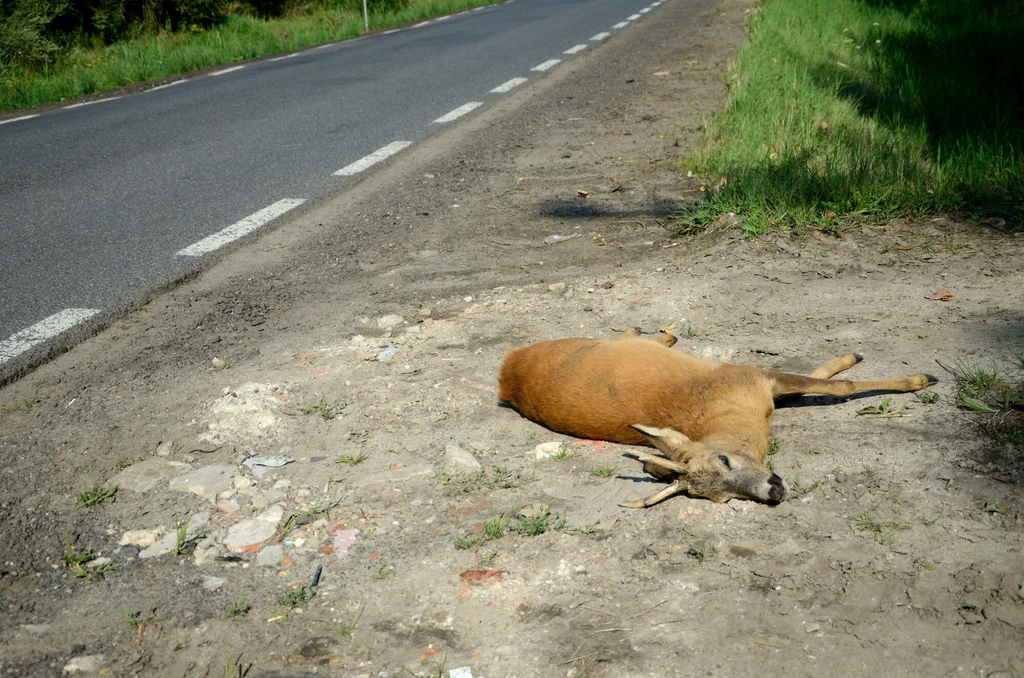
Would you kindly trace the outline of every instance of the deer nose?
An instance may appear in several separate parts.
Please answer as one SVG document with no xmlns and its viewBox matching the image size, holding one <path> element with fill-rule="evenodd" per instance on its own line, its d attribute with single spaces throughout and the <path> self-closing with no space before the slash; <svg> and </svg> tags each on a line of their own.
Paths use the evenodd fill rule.
<svg viewBox="0 0 1024 678">
<path fill-rule="evenodd" d="M 781 477 L 773 473 L 768 480 L 770 486 L 769 493 L 768 493 L 770 502 L 776 504 L 781 503 L 785 498 L 787 491 L 786 485 Z"/>
</svg>

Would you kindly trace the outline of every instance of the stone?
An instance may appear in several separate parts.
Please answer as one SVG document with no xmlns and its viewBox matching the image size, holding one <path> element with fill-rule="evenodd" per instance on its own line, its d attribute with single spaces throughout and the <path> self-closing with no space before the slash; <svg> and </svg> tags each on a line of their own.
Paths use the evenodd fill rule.
<svg viewBox="0 0 1024 678">
<path fill-rule="evenodd" d="M 283 517 L 283 507 L 275 504 L 255 518 L 241 521 L 230 528 L 223 542 L 226 547 L 234 551 L 253 551 L 276 534 L 277 525 Z"/>
<path fill-rule="evenodd" d="M 159 457 L 152 457 L 132 465 L 122 470 L 107 481 L 107 486 L 116 486 L 119 490 L 123 490 L 141 493 L 147 492 L 157 485 L 169 479 L 187 469 L 187 465 L 181 462 L 172 462 Z"/>
<path fill-rule="evenodd" d="M 260 441 L 277 434 L 282 425 L 281 407 L 290 394 L 287 389 L 277 384 L 248 382 L 234 389 L 230 389 L 212 405 L 204 418 L 209 430 L 199 435 L 199 440 L 205 444 L 221 445 L 238 441 Z"/>
<path fill-rule="evenodd" d="M 173 443 L 167 441 L 163 441 L 158 444 L 156 448 L 156 455 L 160 457 L 168 457 L 172 453 L 173 449 Z"/>
<path fill-rule="evenodd" d="M 224 465 L 211 465 L 195 469 L 170 480 L 169 487 L 173 491 L 190 492 L 206 499 L 215 505 L 218 494 L 232 487 L 232 476 L 234 468 Z"/>
<path fill-rule="evenodd" d="M 204 574 L 202 587 L 206 590 L 212 592 L 219 590 L 226 582 L 224 578 L 212 576 L 205 576 Z"/>
<path fill-rule="evenodd" d="M 156 528 L 148 529 L 130 530 L 125 532 L 119 541 L 119 545 L 135 545 L 144 548 L 153 545 L 164 532 L 166 528 L 162 526 Z"/>
<path fill-rule="evenodd" d="M 359 531 L 355 529 L 338 529 L 334 531 L 333 548 L 333 555 L 340 557 L 345 555 L 350 547 L 355 544 Z"/>
<path fill-rule="evenodd" d="M 158 557 L 172 552 L 177 544 L 177 535 L 176 531 L 170 531 L 155 543 L 142 550 L 139 554 L 139 559 L 148 559 Z"/>
<path fill-rule="evenodd" d="M 820 624 L 812 622 L 805 625 L 805 629 L 804 629 L 806 633 L 814 633 L 820 630 L 821 627 Z"/>
<path fill-rule="evenodd" d="M 97 654 L 77 657 L 73 658 L 66 663 L 63 669 L 64 674 L 75 675 L 99 672 L 103 666 L 106 660 L 105 655 Z"/>
<path fill-rule="evenodd" d="M 405 322 L 402 316 L 395 314 L 390 314 L 378 318 L 377 323 L 378 328 L 383 329 L 391 329 Z"/>
<path fill-rule="evenodd" d="M 456 444 L 448 444 L 445 448 L 444 459 L 445 467 L 465 471 L 474 471 L 482 468 L 480 462 L 469 452 Z"/>
<path fill-rule="evenodd" d="M 537 459 L 550 459 L 561 449 L 562 443 L 560 442 L 546 442 L 538 445 L 534 448 L 534 452 Z"/>
<path fill-rule="evenodd" d="M 272 567 L 277 565 L 283 560 L 284 554 L 282 545 L 278 544 L 274 544 L 265 547 L 259 551 L 256 557 L 256 565 L 262 567 Z"/>
<path fill-rule="evenodd" d="M 473 678 L 471 667 L 461 667 L 457 668 L 449 670 L 449 678 Z"/>
<path fill-rule="evenodd" d="M 559 282 L 548 285 L 548 290 L 556 294 L 560 294 L 565 292 L 567 285 L 563 282 Z"/>
</svg>

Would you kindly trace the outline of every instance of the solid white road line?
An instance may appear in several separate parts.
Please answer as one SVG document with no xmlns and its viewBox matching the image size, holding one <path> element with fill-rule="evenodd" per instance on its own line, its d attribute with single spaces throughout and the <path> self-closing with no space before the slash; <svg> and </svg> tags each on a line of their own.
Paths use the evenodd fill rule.
<svg viewBox="0 0 1024 678">
<path fill-rule="evenodd" d="M 605 39 L 611 35 L 609 32 L 601 32 L 590 38 L 591 41 L 600 41 Z"/>
<path fill-rule="evenodd" d="M 7 362 L 36 345 L 46 341 L 70 329 L 81 322 L 101 312 L 97 309 L 70 308 L 61 311 L 13 335 L 0 343 L 0 364 Z"/>
<path fill-rule="evenodd" d="M 238 66 L 231 67 L 210 73 L 209 76 L 219 76 L 246 68 L 243 64 Z"/>
<path fill-rule="evenodd" d="M 213 251 L 257 229 L 290 210 L 302 204 L 305 199 L 283 199 L 253 214 L 230 226 L 199 241 L 177 252 L 175 256 L 199 256 Z"/>
<path fill-rule="evenodd" d="M 506 93 L 516 87 L 528 81 L 527 78 L 518 77 L 509 80 L 506 82 L 490 90 L 491 93 Z"/>
<path fill-rule="evenodd" d="M 412 141 L 395 141 L 360 159 L 335 172 L 334 175 L 341 176 L 351 176 L 363 171 L 374 165 L 399 152 L 412 144 Z"/>
<path fill-rule="evenodd" d="M 530 70 L 535 71 L 543 72 L 548 70 L 556 65 L 562 61 L 559 59 L 551 59 L 536 66 Z"/>
<path fill-rule="evenodd" d="M 38 114 L 29 115 L 13 118 L 6 120 L 0 121 L 0 125 L 5 124 L 21 121 L 33 118 L 38 116 Z"/>
<path fill-rule="evenodd" d="M 432 121 L 435 123 L 448 123 L 470 112 L 483 104 L 483 102 L 469 102 Z"/>
<path fill-rule="evenodd" d="M 565 51 L 564 54 L 573 55 L 587 48 L 587 44 L 579 44 Z"/>
<path fill-rule="evenodd" d="M 176 81 L 154 87 L 146 92 L 151 92 L 167 88 L 181 84 L 186 82 L 190 79 L 184 79 Z"/>
<path fill-rule="evenodd" d="M 296 57 L 302 52 L 296 52 L 291 54 L 290 54 L 270 59 L 267 61 L 273 62 Z"/>
<path fill-rule="evenodd" d="M 73 104 L 63 107 L 65 109 L 72 109 L 115 100 L 121 98 L 120 96 L 116 96 L 92 101 Z"/>
</svg>

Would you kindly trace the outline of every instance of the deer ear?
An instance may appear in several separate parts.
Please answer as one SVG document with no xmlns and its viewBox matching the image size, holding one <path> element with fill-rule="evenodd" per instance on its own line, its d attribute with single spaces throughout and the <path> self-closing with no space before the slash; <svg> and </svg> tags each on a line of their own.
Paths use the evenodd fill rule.
<svg viewBox="0 0 1024 678">
<path fill-rule="evenodd" d="M 679 459 L 691 442 L 689 438 L 683 434 L 672 429 L 652 427 L 639 424 L 634 424 L 629 426 L 642 434 L 656 448 L 671 459 Z"/>
</svg>

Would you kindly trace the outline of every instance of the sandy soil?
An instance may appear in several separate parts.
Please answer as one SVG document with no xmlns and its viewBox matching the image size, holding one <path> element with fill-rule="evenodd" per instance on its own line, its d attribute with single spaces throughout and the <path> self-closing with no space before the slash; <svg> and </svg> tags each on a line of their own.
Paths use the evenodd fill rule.
<svg viewBox="0 0 1024 678">
<path fill-rule="evenodd" d="M 173 290 L 0 392 L 0 671 L 3 675 L 222 676 L 507 676 L 824 675 L 1024 675 L 1024 570 L 1020 447 L 997 443 L 951 398 L 952 384 L 934 360 L 1005 364 L 1024 344 L 1024 252 L 1019 235 L 953 218 L 852 228 L 840 237 L 815 233 L 744 240 L 725 225 L 693 238 L 675 238 L 669 215 L 698 188 L 684 183 L 675 161 L 722 96 L 721 73 L 742 34 L 743 4 L 672 0 L 649 20 L 415 150 L 296 220 L 234 251 L 206 274 Z M 639 512 L 616 506 L 656 487 L 620 446 L 572 440 L 533 425 L 495 402 L 496 368 L 505 350 L 522 343 L 567 336 L 610 336 L 632 325 L 652 330 L 675 326 L 682 350 L 789 371 L 806 371 L 831 356 L 853 351 L 866 356 L 851 374 L 872 379 L 926 371 L 941 376 L 934 405 L 911 394 L 892 396 L 888 416 L 856 415 L 883 398 L 803 399 L 775 413 L 773 466 L 798 492 L 780 507 L 679 497 Z M 519 515 L 549 524 L 539 536 L 509 530 L 488 541 L 484 522 Z M 117 484 L 117 501 L 86 508 L 75 502 L 78 491 Z M 95 559 L 77 577 L 60 558 L 91 549 Z M 318 567 L 323 572 L 311 600 L 283 600 L 286 593 L 311 584 Z M 537 445 L 566 442 L 568 454 L 542 458 Z M 279 467 L 240 464 L 253 456 L 291 461 Z M 545 245 L 549 235 L 580 236 Z M 944 287 L 948 301 L 926 299 Z"/>
</svg>

